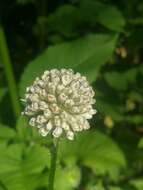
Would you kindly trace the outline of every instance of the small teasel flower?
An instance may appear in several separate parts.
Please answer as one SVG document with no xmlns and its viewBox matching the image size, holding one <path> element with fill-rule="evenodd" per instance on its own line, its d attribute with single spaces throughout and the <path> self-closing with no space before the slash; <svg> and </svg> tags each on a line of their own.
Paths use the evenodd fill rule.
<svg viewBox="0 0 143 190">
<path fill-rule="evenodd" d="M 72 69 L 63 69 L 59 70 L 53 69 L 49 71 L 45 71 L 43 75 L 39 78 L 36 78 L 32 86 L 26 88 L 25 98 L 21 100 L 25 102 L 25 110 L 21 113 L 30 117 L 29 122 L 30 125 L 37 128 L 42 136 L 46 136 L 50 133 L 56 138 L 60 137 L 61 135 L 65 135 L 69 140 L 73 140 L 75 133 L 80 131 L 89 129 L 90 127 L 88 119 L 91 119 L 94 114 L 96 114 L 96 110 L 92 106 L 95 102 L 94 96 L 94 92 L 92 88 L 89 84 L 86 78 L 79 73 L 74 73 Z"/>
</svg>

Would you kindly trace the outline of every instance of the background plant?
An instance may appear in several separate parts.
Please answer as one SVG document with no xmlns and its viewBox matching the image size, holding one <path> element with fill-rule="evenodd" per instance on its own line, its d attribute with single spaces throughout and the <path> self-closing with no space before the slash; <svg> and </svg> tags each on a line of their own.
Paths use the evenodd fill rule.
<svg viewBox="0 0 143 190">
<path fill-rule="evenodd" d="M 60 1 L 17 0 L 11 2 L 7 0 L 0 3 L 0 18 L 1 24 L 0 47 L 0 148 L 0 189 L 5 190 L 46 190 L 48 185 L 48 177 L 50 158 L 49 150 L 45 146 L 50 147 L 51 143 L 51 138 L 41 138 L 36 132 L 29 128 L 26 119 L 20 117 L 18 101 L 16 90 L 19 97 L 23 97 L 26 86 L 32 83 L 33 79 L 37 76 L 42 74 L 45 69 L 69 67 L 86 75 L 91 84 L 96 90 L 96 95 L 98 114 L 91 122 L 92 128 L 89 132 L 82 133 L 74 142 L 65 141 L 61 141 L 57 166 L 55 189 L 68 190 L 76 189 L 81 190 L 143 190 L 143 139 L 142 135 L 143 131 L 143 90 L 142 86 L 143 80 L 142 52 L 143 46 L 143 2 L 136 0 L 126 1 L 98 0 L 76 0 Z M 8 85 L 11 78 L 15 87 Z"/>
</svg>

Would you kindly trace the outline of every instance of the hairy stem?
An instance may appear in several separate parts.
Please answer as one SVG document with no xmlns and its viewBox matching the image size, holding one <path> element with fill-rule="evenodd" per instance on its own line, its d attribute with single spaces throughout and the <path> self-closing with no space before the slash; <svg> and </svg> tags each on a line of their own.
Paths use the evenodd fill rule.
<svg viewBox="0 0 143 190">
<path fill-rule="evenodd" d="M 58 148 L 59 140 L 56 140 L 55 144 L 54 142 L 52 147 L 51 150 L 51 164 L 49 174 L 49 185 L 48 188 L 49 186 L 48 190 L 54 190 L 54 182 L 55 176 L 56 166 L 57 158 Z"/>
<path fill-rule="evenodd" d="M 16 84 L 14 77 L 12 66 L 9 53 L 8 49 L 5 35 L 2 25 L 0 23 L 0 58 L 3 64 L 6 77 L 8 85 L 9 92 L 12 104 L 12 106 L 14 113 L 16 117 L 20 114 L 20 104 L 19 104 L 17 91 Z"/>
</svg>

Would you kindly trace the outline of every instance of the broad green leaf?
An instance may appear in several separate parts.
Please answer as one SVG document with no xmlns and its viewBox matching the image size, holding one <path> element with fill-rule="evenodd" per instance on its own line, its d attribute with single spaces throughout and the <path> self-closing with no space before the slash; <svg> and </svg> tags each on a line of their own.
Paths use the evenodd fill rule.
<svg viewBox="0 0 143 190">
<path fill-rule="evenodd" d="M 130 187 L 126 186 L 127 185 L 126 183 L 125 187 L 115 186 L 110 186 L 109 189 L 112 190 L 134 190 Z"/>
<path fill-rule="evenodd" d="M 65 161 L 69 162 L 72 160 L 78 161 L 86 166 L 91 168 L 96 174 L 104 174 L 108 173 L 112 178 L 116 179 L 120 172 L 120 169 L 124 168 L 126 165 L 126 161 L 124 155 L 122 151 L 118 146 L 112 139 L 98 131 L 94 132 L 95 131 L 87 131 L 89 132 L 84 132 L 78 135 L 77 136 L 77 140 L 76 138 L 73 142 L 65 141 L 61 143 L 61 159 L 65 160 Z"/>
<path fill-rule="evenodd" d="M 93 182 L 91 183 L 89 180 L 87 187 L 86 186 L 87 190 L 107 190 L 105 189 L 114 190 L 128 190 L 126 189 L 122 189 L 121 187 L 115 186 L 108 186 L 110 185 L 105 183 L 107 182 L 103 182 L 105 181 L 101 178 L 95 178 Z"/>
<path fill-rule="evenodd" d="M 88 190 L 105 190 L 105 189 L 102 183 L 100 182 L 95 185 L 91 185 L 91 187 L 89 184 L 88 188 L 87 186 Z"/>
<path fill-rule="evenodd" d="M 1 181 L 0 182 L 0 190 L 7 190 L 7 188 L 5 187 Z"/>
<path fill-rule="evenodd" d="M 108 86 L 106 82 L 102 79 L 98 79 L 95 84 L 96 94 L 96 107 L 99 113 L 99 115 L 108 116 L 114 121 L 120 122 L 124 120 L 124 113 L 125 111 L 124 104 L 119 95 L 118 91 L 115 90 Z M 117 98 L 112 98 L 115 97 Z"/>
<path fill-rule="evenodd" d="M 118 38 L 114 35 L 100 34 L 93 35 L 95 34 L 91 34 L 87 36 L 71 42 L 63 43 L 58 45 L 52 46 L 45 50 L 43 53 L 30 63 L 24 72 L 21 79 L 20 88 L 20 93 L 22 97 L 23 95 L 26 87 L 32 84 L 32 83 L 35 78 L 36 77 L 41 75 L 45 70 L 55 68 L 72 68 L 76 71 L 78 71 L 86 76 L 90 82 L 93 82 L 96 78 L 99 70 L 102 65 L 106 63 L 106 62 L 111 56 L 113 52 L 115 46 L 116 38 Z"/>
<path fill-rule="evenodd" d="M 137 102 L 141 103 L 142 101 L 142 94 L 138 93 L 140 92 L 134 91 L 132 91 L 128 94 L 129 98 L 130 99 Z"/>
<path fill-rule="evenodd" d="M 90 82 L 92 82 L 97 78 L 99 71 L 99 70 L 103 64 L 104 64 L 108 61 L 112 54 L 115 47 L 116 36 L 112 37 L 99 35 L 97 38 L 98 38 L 95 44 L 97 49 L 96 50 L 95 54 L 88 59 L 87 61 L 82 63 L 78 65 L 75 69 L 83 74 L 87 77 Z"/>
<path fill-rule="evenodd" d="M 133 114 L 135 115 L 127 116 L 126 116 L 125 120 L 129 122 L 130 123 L 137 125 L 142 125 L 143 123 L 143 119 L 142 114 Z"/>
<path fill-rule="evenodd" d="M 32 190 L 39 189 L 41 187 L 47 187 L 48 185 L 48 183 L 46 177 L 48 177 L 42 174 L 35 174 L 23 176 L 19 171 L 17 171 L 15 172 L 3 174 L 3 183 L 5 184 L 6 188 L 6 190 Z"/>
<path fill-rule="evenodd" d="M 78 187 L 78 186 L 80 182 L 80 177 L 81 177 L 79 168 L 75 165 L 71 165 L 73 166 L 67 166 L 63 168 L 59 168 L 56 170 L 55 183 L 55 190 L 72 190 L 77 187 Z"/>
<path fill-rule="evenodd" d="M 124 26 L 125 26 L 125 20 L 122 14 L 117 8 L 117 7 L 110 5 L 101 3 L 97 1 L 91 0 L 83 0 L 80 7 L 81 15 L 83 16 L 83 20 L 85 18 L 87 22 L 91 23 L 95 25 L 97 21 L 97 23 L 99 23 L 104 26 L 114 31 L 122 31 Z"/>
<path fill-rule="evenodd" d="M 0 142 L 12 140 L 16 135 L 16 131 L 13 129 L 9 127 L 2 124 L 0 124 Z"/>
<path fill-rule="evenodd" d="M 124 26 L 125 26 L 125 21 L 122 14 L 116 7 L 112 6 L 105 5 L 101 5 L 101 8 L 99 8 L 97 19 L 101 24 L 108 28 L 112 30 L 118 31 L 122 31 Z"/>
<path fill-rule="evenodd" d="M 107 73 L 106 72 L 104 76 L 105 78 L 105 79 L 110 86 L 117 90 L 125 90 L 127 89 L 129 84 L 133 84 L 132 85 L 136 83 L 136 78 L 138 73 L 138 69 L 130 69 L 128 70 L 123 72 L 111 71 Z"/>
<path fill-rule="evenodd" d="M 41 173 L 45 167 L 48 167 L 50 162 L 49 158 L 50 158 L 49 152 L 47 148 L 39 146 L 40 145 L 32 145 L 34 146 L 29 145 L 29 147 L 25 149 L 24 147 L 19 144 L 17 144 L 6 146 L 5 144 L 1 144 L 0 147 L 0 153 L 1 151 L 0 158 L 0 181 L 5 185 L 8 190 L 35 190 L 35 189 L 39 184 Z"/>
<path fill-rule="evenodd" d="M 84 0 L 79 3 L 79 7 L 71 5 L 65 4 L 57 8 L 56 11 L 51 14 L 46 18 L 47 17 L 44 17 L 45 22 L 43 23 L 48 27 L 46 27 L 48 31 L 53 32 L 57 32 L 57 34 L 62 34 L 66 36 L 66 37 L 73 36 L 77 35 L 82 29 L 82 27 L 86 24 L 91 25 L 89 24 L 95 25 L 99 23 L 104 26 L 111 30 L 120 32 L 121 31 L 122 31 L 125 24 L 125 20 L 121 12 L 115 6 L 103 4 L 103 3 L 92 1 L 94 0 Z"/>
<path fill-rule="evenodd" d="M 115 186 L 110 186 L 110 190 L 130 190 L 128 189 Z"/>
<path fill-rule="evenodd" d="M 105 190 L 104 186 L 101 184 L 97 184 L 96 186 L 95 184 L 94 190 Z M 91 188 L 91 190 L 92 190 L 92 189 Z"/>
<path fill-rule="evenodd" d="M 143 178 L 140 178 L 132 180 L 130 182 L 131 186 L 132 185 L 138 190 L 142 190 L 143 188 Z"/>
<path fill-rule="evenodd" d="M 138 145 L 139 148 L 143 148 L 143 138 L 141 138 Z"/>
<path fill-rule="evenodd" d="M 124 120 L 124 118 L 123 114 L 120 109 L 120 106 L 116 104 L 102 100 L 103 99 L 96 99 L 98 100 L 97 103 L 97 109 L 98 109 L 100 113 L 104 114 L 104 115 L 112 117 L 112 119 L 116 121 L 120 121 Z"/>
<path fill-rule="evenodd" d="M 77 19 L 78 17 L 78 9 L 75 7 L 71 5 L 64 5 L 60 7 L 55 11 L 55 12 L 48 16 L 47 21 L 48 30 L 56 32 L 58 32 L 65 35 L 66 36 L 73 36 L 75 34 L 75 30 L 78 24 L 79 24 Z"/>
<path fill-rule="evenodd" d="M 17 144 L 8 146 L 0 144 L 0 153 L 1 151 L 0 160 L 0 182 L 9 190 L 34 190 L 39 187 L 44 188 L 48 187 L 48 172 L 42 173 L 45 167 L 49 168 L 50 161 L 49 159 L 50 157 L 49 152 L 47 148 L 36 145 L 29 146 L 28 148 L 24 149 L 21 145 Z M 71 190 L 79 185 L 80 179 L 80 172 L 79 168 L 75 165 L 70 165 L 63 168 L 57 165 L 57 168 L 55 180 L 55 190 L 60 190 L 58 189 L 67 190 Z"/>
<path fill-rule="evenodd" d="M 140 67 L 136 68 L 129 69 L 126 71 L 124 73 L 125 76 L 127 81 L 129 82 L 127 83 L 135 84 L 136 82 L 137 74 L 139 73 L 140 69 Z"/>
<path fill-rule="evenodd" d="M 137 173 L 136 172 L 137 167 L 138 169 L 143 167 L 143 150 L 138 148 L 138 144 L 140 136 L 140 135 L 134 132 L 134 130 L 130 130 L 126 125 L 121 126 L 123 127 L 119 126 L 117 127 L 114 132 L 114 138 L 118 143 L 124 152 L 126 159 L 127 159 L 128 167 L 125 171 L 125 176 L 130 176 L 135 174 L 133 173 Z M 128 189 L 130 190 L 130 188 Z"/>
<path fill-rule="evenodd" d="M 126 90 L 128 86 L 128 84 L 124 74 L 114 71 L 110 72 L 112 71 L 109 72 L 104 75 L 106 80 L 110 86 L 118 90 Z"/>
</svg>

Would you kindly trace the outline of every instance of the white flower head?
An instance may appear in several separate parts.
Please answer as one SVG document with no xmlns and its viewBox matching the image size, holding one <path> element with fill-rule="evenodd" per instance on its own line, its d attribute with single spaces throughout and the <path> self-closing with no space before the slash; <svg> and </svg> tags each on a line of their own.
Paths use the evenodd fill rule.
<svg viewBox="0 0 143 190">
<path fill-rule="evenodd" d="M 36 78 L 32 86 L 26 88 L 25 99 L 21 99 L 25 102 L 26 107 L 22 114 L 26 115 L 30 117 L 29 124 L 34 127 L 38 127 L 39 133 L 43 136 L 47 136 L 50 132 L 56 138 L 60 137 L 61 135 L 65 135 L 69 140 L 73 140 L 75 133 L 84 130 L 89 129 L 90 127 L 88 120 L 92 118 L 96 111 L 92 106 L 95 102 L 94 96 L 94 92 L 92 88 L 87 81 L 86 77 L 80 75 L 80 73 L 74 73 L 72 69 L 63 69 L 59 70 L 53 69 L 49 71 L 45 71 L 43 75 L 39 78 Z"/>
</svg>

